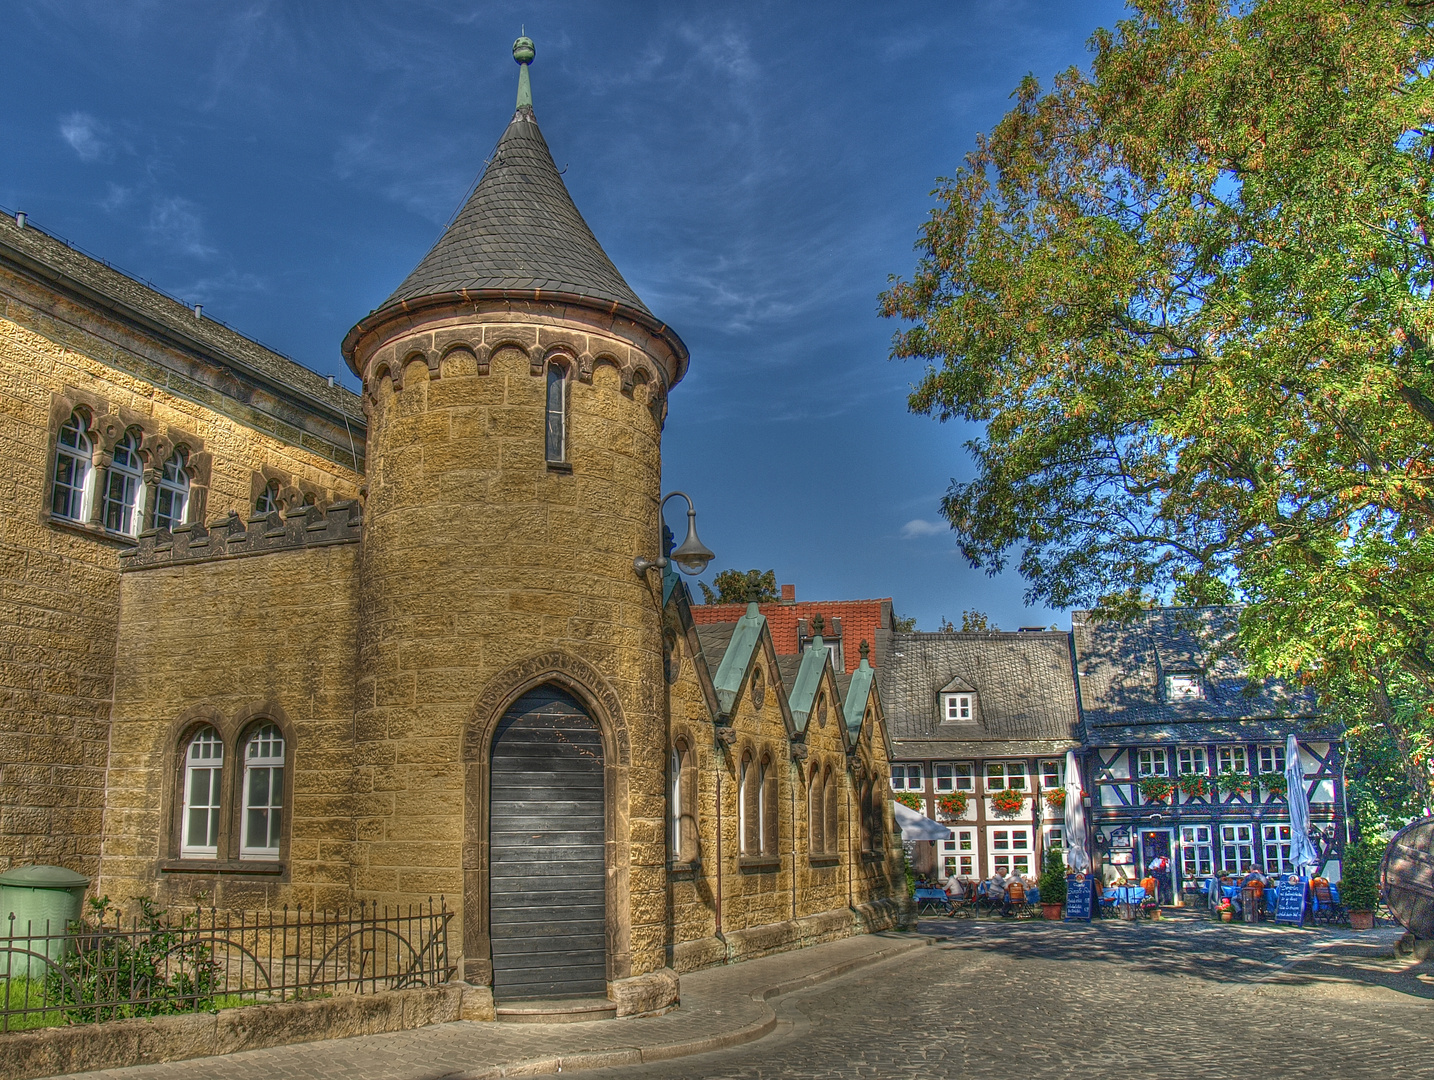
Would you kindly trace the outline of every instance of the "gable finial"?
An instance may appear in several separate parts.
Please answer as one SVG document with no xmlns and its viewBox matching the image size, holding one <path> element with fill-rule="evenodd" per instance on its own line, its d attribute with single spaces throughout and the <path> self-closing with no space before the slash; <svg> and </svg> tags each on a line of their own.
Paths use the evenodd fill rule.
<svg viewBox="0 0 1434 1080">
<path fill-rule="evenodd" d="M 535 56 L 535 47 L 533 41 L 524 34 L 514 41 L 512 50 L 515 61 L 520 66 L 520 72 L 516 106 L 519 110 L 525 107 L 532 109 L 532 100 L 528 68 Z"/>
<path fill-rule="evenodd" d="M 859 654 L 862 661 L 867 661 L 869 656 L 870 648 L 869 643 L 864 638 L 860 643 L 859 650 Z"/>
<path fill-rule="evenodd" d="M 814 637 L 822 636 L 825 628 L 825 622 L 824 617 L 821 613 L 817 613 L 813 618 L 811 623 L 812 633 Z"/>
</svg>

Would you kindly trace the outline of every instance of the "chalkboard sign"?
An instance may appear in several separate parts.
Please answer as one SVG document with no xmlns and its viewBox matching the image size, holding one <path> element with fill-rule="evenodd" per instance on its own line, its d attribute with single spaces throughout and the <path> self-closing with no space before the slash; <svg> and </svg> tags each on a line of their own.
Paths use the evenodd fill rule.
<svg viewBox="0 0 1434 1080">
<path fill-rule="evenodd" d="M 1090 874 L 1067 874 L 1067 894 L 1064 921 L 1090 921 L 1092 916 L 1094 876 Z"/>
<path fill-rule="evenodd" d="M 1307 895 L 1306 880 L 1294 875 L 1280 876 L 1276 894 L 1276 922 L 1301 925 L 1304 920 Z"/>
</svg>

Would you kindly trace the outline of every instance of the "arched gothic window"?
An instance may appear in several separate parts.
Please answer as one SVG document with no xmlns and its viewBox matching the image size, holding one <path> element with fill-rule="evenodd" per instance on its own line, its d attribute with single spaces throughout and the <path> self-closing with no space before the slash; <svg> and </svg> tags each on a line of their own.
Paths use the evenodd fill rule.
<svg viewBox="0 0 1434 1080">
<path fill-rule="evenodd" d="M 762 854 L 767 857 L 776 857 L 779 852 L 778 823 L 779 793 L 778 772 L 770 755 L 764 755 L 761 764 L 761 821 Z"/>
<path fill-rule="evenodd" d="M 824 851 L 829 854 L 836 854 L 838 850 L 839 800 L 840 790 L 839 775 L 829 764 L 824 771 L 823 785 L 825 794 L 826 804 L 824 819 Z"/>
<path fill-rule="evenodd" d="M 548 463 L 562 463 L 567 461 L 567 434 L 568 382 L 566 369 L 560 363 L 550 362 L 547 367 L 545 456 Z"/>
<path fill-rule="evenodd" d="M 277 725 L 266 723 L 256 728 L 248 739 L 244 753 L 241 859 L 279 859 L 284 782 L 285 749 L 283 736 Z"/>
<path fill-rule="evenodd" d="M 754 856 L 760 853 L 761 837 L 759 810 L 760 794 L 759 769 L 750 752 L 746 752 L 741 761 L 739 783 L 739 838 L 740 854 Z"/>
<path fill-rule="evenodd" d="M 809 851 L 813 854 L 825 853 L 825 808 L 826 804 L 822 770 L 819 763 L 812 763 L 808 791 L 808 807 Z"/>
<path fill-rule="evenodd" d="M 181 449 L 176 449 L 162 467 L 156 493 L 152 524 L 154 528 L 172 529 L 185 523 L 189 496 L 189 478 L 186 472 L 186 453 Z"/>
<path fill-rule="evenodd" d="M 692 863 L 697 857 L 696 779 L 694 756 L 685 739 L 678 739 L 674 745 L 671 757 L 671 848 L 673 861 L 681 863 Z"/>
<path fill-rule="evenodd" d="M 263 490 L 259 494 L 255 503 L 255 513 L 260 514 L 269 514 L 280 510 L 279 495 L 280 486 L 278 480 L 270 480 Z"/>
<path fill-rule="evenodd" d="M 184 757 L 181 858 L 216 858 L 218 850 L 221 785 L 224 749 L 219 733 L 212 727 L 206 726 L 195 733 L 188 743 Z"/>
<path fill-rule="evenodd" d="M 860 835 L 861 851 L 865 854 L 871 852 L 873 848 L 872 841 L 872 825 L 870 809 L 872 800 L 872 787 L 870 783 L 866 783 L 860 788 L 858 814 L 860 821 Z"/>
<path fill-rule="evenodd" d="M 58 434 L 55 468 L 53 480 L 52 513 L 57 517 L 76 522 L 84 520 L 91 467 L 92 445 L 86 431 L 83 417 L 74 412 L 61 428 Z"/>
<path fill-rule="evenodd" d="M 143 485 L 142 461 L 139 455 L 139 434 L 129 430 L 115 446 L 108 474 L 108 481 L 104 497 L 104 525 L 107 530 L 129 536 L 137 535 L 139 522 L 139 503 Z"/>
</svg>

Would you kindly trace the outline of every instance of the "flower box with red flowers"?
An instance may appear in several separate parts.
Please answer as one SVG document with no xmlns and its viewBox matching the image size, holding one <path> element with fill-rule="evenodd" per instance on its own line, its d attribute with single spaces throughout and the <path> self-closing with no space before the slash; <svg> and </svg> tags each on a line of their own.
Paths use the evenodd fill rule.
<svg viewBox="0 0 1434 1080">
<path fill-rule="evenodd" d="M 1013 817 L 1023 811 L 1027 795 L 1019 789 L 1009 787 L 996 792 L 990 796 L 994 813 L 1001 817 Z"/>
</svg>

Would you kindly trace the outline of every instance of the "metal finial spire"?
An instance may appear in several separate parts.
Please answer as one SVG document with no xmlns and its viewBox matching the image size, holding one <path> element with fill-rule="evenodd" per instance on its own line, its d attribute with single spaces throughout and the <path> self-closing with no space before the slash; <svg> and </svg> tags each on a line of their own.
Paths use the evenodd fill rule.
<svg viewBox="0 0 1434 1080">
<path fill-rule="evenodd" d="M 519 37 L 514 43 L 512 51 L 514 59 L 518 63 L 520 70 L 516 107 L 520 109 L 525 107 L 531 109 L 532 101 L 528 67 L 535 57 L 535 48 L 532 40 L 525 35 Z"/>
</svg>

